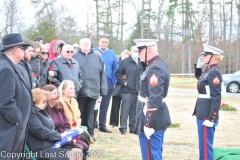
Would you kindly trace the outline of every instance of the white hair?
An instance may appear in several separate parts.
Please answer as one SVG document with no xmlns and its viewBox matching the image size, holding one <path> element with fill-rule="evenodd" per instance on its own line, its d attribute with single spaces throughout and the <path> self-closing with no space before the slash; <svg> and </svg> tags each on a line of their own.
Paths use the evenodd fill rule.
<svg viewBox="0 0 240 160">
<path fill-rule="evenodd" d="M 66 51 L 67 48 L 73 48 L 73 46 L 69 44 L 65 44 L 62 48 L 62 51 Z"/>
<path fill-rule="evenodd" d="M 80 40 L 79 43 L 82 44 L 86 42 L 88 42 L 91 46 L 91 40 L 88 38 L 84 38 Z"/>
</svg>

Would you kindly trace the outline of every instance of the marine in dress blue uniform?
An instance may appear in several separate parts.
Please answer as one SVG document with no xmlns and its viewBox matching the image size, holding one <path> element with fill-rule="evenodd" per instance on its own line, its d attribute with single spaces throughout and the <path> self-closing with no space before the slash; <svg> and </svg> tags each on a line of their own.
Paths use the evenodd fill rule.
<svg viewBox="0 0 240 160">
<path fill-rule="evenodd" d="M 171 121 L 169 111 L 167 105 L 165 101 L 165 97 L 167 96 L 169 85 L 170 78 L 170 74 L 167 66 L 163 60 L 158 56 L 157 47 L 157 40 L 147 39 L 135 39 L 134 42 L 136 43 L 139 50 L 139 55 L 142 61 L 143 61 L 147 64 L 147 68 L 143 73 L 140 78 L 140 88 L 138 98 L 141 103 L 141 109 L 138 115 L 136 134 L 138 134 L 139 138 L 142 156 L 142 160 L 162 160 L 162 146 L 164 138 L 164 133 L 167 127 L 171 126 Z"/>
<path fill-rule="evenodd" d="M 217 63 L 222 60 L 223 56 L 221 55 L 223 51 L 219 49 L 209 45 L 203 44 L 204 48 L 204 52 L 202 52 L 197 64 L 195 64 L 195 76 L 198 80 L 197 86 L 198 92 L 198 97 L 193 114 L 196 118 L 198 130 L 199 152 L 199 160 L 214 160 L 213 145 L 214 138 L 215 128 L 218 124 L 219 112 L 221 101 L 221 86 L 222 78 L 220 68 Z M 202 73 L 202 67 L 205 63 L 207 65 L 206 70 Z"/>
</svg>

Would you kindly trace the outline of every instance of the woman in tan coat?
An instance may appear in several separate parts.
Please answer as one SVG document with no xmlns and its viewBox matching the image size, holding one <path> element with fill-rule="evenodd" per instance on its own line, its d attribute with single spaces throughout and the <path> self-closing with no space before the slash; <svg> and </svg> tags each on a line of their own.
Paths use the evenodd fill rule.
<svg viewBox="0 0 240 160">
<path fill-rule="evenodd" d="M 65 80 L 61 82 L 58 89 L 60 96 L 59 101 L 63 104 L 64 112 L 72 129 L 81 129 L 81 125 L 80 112 L 77 101 L 76 100 L 74 97 L 75 97 L 75 91 L 74 82 L 70 80 Z M 90 135 L 86 132 L 84 132 L 85 141 L 88 145 L 94 143 L 94 142 Z"/>
<path fill-rule="evenodd" d="M 78 104 L 75 98 L 75 91 L 74 82 L 69 80 L 65 80 L 60 84 L 59 89 L 60 96 L 59 100 L 63 105 L 64 111 L 69 123 L 70 124 L 72 129 L 76 129 L 80 127 L 81 126 L 80 111 L 78 107 Z"/>
</svg>

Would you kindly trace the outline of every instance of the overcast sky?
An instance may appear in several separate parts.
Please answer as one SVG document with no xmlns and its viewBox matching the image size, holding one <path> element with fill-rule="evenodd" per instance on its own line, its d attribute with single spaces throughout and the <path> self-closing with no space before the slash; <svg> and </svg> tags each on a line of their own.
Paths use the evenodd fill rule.
<svg viewBox="0 0 240 160">
<path fill-rule="evenodd" d="M 85 27 L 87 23 L 87 19 L 86 15 L 87 9 L 88 11 L 90 6 L 94 11 L 95 9 L 95 2 L 89 3 L 89 0 L 57 0 L 56 5 L 59 6 L 63 4 L 70 10 L 71 14 L 75 16 L 78 23 L 78 25 L 81 29 L 85 29 Z M 35 23 L 34 17 L 35 13 L 35 9 L 33 5 L 31 5 L 31 0 L 18 0 L 19 2 L 19 7 L 23 8 L 22 12 L 22 16 L 24 16 L 24 21 L 23 21 L 28 27 L 33 24 Z M 124 26 L 124 31 L 125 35 L 129 35 L 132 31 L 131 28 L 136 22 L 136 11 L 132 3 L 124 6 L 124 21 L 128 23 Z M 1 15 L 3 15 L 3 10 L 4 12 L 3 5 L 3 0 L 0 0 L 0 19 L 2 19 Z M 158 6 L 157 4 L 157 0 L 152 0 L 152 9 L 156 11 Z M 133 0 L 140 9 L 141 5 L 141 0 Z M 1 31 L 3 27 L 2 22 L 3 25 L 4 21 L 0 21 L 0 31 Z M 95 22 L 95 15 L 93 15 L 92 21 Z M 118 18 L 116 12 L 115 19 Z"/>
</svg>

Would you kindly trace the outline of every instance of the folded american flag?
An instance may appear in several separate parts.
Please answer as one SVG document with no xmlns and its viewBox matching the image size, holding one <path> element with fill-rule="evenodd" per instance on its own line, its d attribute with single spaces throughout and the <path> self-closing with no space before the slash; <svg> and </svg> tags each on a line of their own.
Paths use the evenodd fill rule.
<svg viewBox="0 0 240 160">
<path fill-rule="evenodd" d="M 76 130 L 70 129 L 65 131 L 61 134 L 65 134 L 64 135 L 61 140 L 56 142 L 52 148 L 52 149 L 59 148 L 65 145 L 70 143 L 79 136 L 80 136 L 81 132 L 80 130 Z"/>
</svg>

